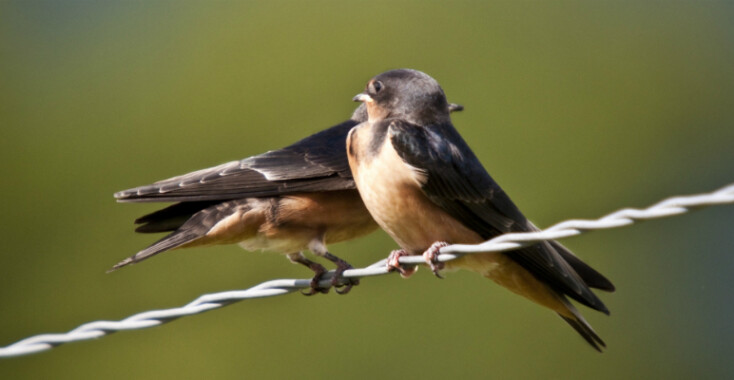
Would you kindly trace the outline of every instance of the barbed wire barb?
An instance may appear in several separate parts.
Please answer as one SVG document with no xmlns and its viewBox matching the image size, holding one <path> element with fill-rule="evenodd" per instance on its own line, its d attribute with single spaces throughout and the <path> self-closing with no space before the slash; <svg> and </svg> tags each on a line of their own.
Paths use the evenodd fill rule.
<svg viewBox="0 0 734 380">
<path fill-rule="evenodd" d="M 153 327 L 186 316 L 194 315 L 219 308 L 247 299 L 269 297 L 287 294 L 310 287 L 310 279 L 278 279 L 265 282 L 244 290 L 227 291 L 202 295 L 186 305 L 181 307 L 142 312 L 118 321 L 98 321 L 86 323 L 66 333 L 37 335 L 19 341 L 5 347 L 0 347 L 0 358 L 19 356 L 44 351 L 62 344 L 98 338 L 119 331 Z M 474 245 L 456 244 L 442 248 L 437 259 L 442 262 L 453 260 L 466 254 L 507 251 L 530 245 L 545 240 L 554 240 L 578 235 L 588 231 L 623 227 L 638 221 L 679 215 L 695 209 L 716 205 L 734 203 L 734 183 L 710 193 L 667 198 L 645 209 L 624 208 L 594 220 L 567 220 L 536 232 L 504 234 L 483 243 Z M 364 268 L 346 270 L 342 275 L 346 278 L 361 278 L 389 274 L 384 259 Z M 416 265 L 425 263 L 423 256 L 404 256 L 399 259 L 401 264 Z M 331 271 L 325 275 L 319 286 L 328 287 L 335 271 Z"/>
</svg>

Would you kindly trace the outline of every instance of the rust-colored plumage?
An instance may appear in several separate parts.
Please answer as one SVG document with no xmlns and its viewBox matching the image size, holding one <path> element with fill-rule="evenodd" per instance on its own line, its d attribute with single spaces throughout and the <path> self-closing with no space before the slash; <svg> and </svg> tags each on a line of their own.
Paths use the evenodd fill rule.
<svg viewBox="0 0 734 380">
<path fill-rule="evenodd" d="M 500 187 L 487 173 L 451 123 L 443 91 L 435 80 L 422 72 L 404 69 L 388 71 L 372 79 L 364 92 L 356 96 L 355 100 L 367 103 L 368 120 L 353 128 L 347 138 L 349 163 L 358 189 L 368 210 L 377 222 L 402 248 L 399 254 L 430 256 L 436 242 L 469 244 L 477 243 L 507 232 L 534 231 L 535 227 L 526 219 Z M 545 242 L 514 251 L 469 255 L 449 263 L 446 267 L 475 271 L 508 289 L 556 312 L 598 350 L 606 345 L 566 297 L 574 299 L 591 308 L 608 313 L 602 301 L 591 291 L 591 287 L 610 291 L 615 288 L 606 278 L 581 261 L 557 242 Z M 436 263 L 430 262 L 432 267 L 438 268 Z"/>
<path fill-rule="evenodd" d="M 312 282 L 312 291 L 327 291 L 317 287 L 320 276 L 327 271 L 323 266 L 306 258 L 302 252 L 308 250 L 337 264 L 337 273 L 332 284 L 339 284 L 339 274 L 351 266 L 328 251 L 326 245 L 364 236 L 378 227 L 366 209 L 356 189 L 346 157 L 346 136 L 351 128 L 368 118 L 364 107 L 360 105 L 349 120 L 315 134 L 284 148 L 164 180 L 152 184 L 118 192 L 114 196 L 121 202 L 179 202 L 137 219 L 139 233 L 170 232 L 165 237 L 114 266 L 112 270 L 136 263 L 171 249 L 219 244 L 238 244 L 248 250 L 266 250 L 286 254 L 291 261 L 305 265 L 316 272 Z M 451 111 L 464 109 L 458 105 L 450 105 Z M 347 281 L 346 292 L 356 281 Z"/>
</svg>

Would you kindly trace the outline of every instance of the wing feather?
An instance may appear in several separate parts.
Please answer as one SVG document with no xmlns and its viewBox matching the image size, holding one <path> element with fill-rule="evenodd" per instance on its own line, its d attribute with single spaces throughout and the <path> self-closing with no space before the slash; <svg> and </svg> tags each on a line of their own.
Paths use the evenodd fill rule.
<svg viewBox="0 0 734 380">
<path fill-rule="evenodd" d="M 298 192 L 354 189 L 355 185 L 350 172 L 346 155 L 346 137 L 350 129 L 358 124 L 353 119 L 340 124 L 301 140 L 285 148 L 267 152 L 263 154 L 174 177 L 145 186 L 138 187 L 116 193 L 115 197 L 120 202 L 171 201 L 197 201 L 226 200 L 257 196 L 272 196 Z"/>
<path fill-rule="evenodd" d="M 456 219 L 478 233 L 486 240 L 504 233 L 534 231 L 535 227 L 530 223 L 501 188 L 489 175 L 463 139 L 451 124 L 419 127 L 400 120 L 392 120 L 388 131 L 393 147 L 405 162 L 425 174 L 422 190 L 428 198 Z M 611 286 L 606 278 L 597 279 L 593 270 L 575 263 L 590 278 L 585 281 L 564 258 L 552 243 L 546 242 L 506 253 L 511 258 L 555 289 L 590 307 L 608 313 L 607 309 L 602 302 L 589 288 L 589 284 Z"/>
</svg>

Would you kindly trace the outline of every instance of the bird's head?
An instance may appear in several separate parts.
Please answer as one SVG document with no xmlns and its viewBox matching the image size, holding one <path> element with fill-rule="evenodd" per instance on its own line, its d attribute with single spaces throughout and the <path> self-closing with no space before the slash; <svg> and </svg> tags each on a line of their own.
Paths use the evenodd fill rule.
<svg viewBox="0 0 734 380">
<path fill-rule="evenodd" d="M 372 122 L 390 118 L 399 118 L 417 125 L 426 125 L 442 123 L 449 120 L 450 106 L 446 99 L 444 92 L 436 81 L 425 73 L 416 70 L 406 69 L 397 69 L 380 74 L 370 80 L 363 92 L 355 96 L 352 100 L 362 102 L 366 105 L 369 118 Z"/>
</svg>

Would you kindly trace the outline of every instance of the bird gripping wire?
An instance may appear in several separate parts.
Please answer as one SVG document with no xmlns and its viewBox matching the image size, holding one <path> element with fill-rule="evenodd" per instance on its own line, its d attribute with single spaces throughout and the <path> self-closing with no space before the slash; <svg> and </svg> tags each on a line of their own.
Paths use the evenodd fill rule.
<svg viewBox="0 0 734 380">
<path fill-rule="evenodd" d="M 97 321 L 84 324 L 66 333 L 37 335 L 0 348 L 0 358 L 19 356 L 44 351 L 62 344 L 102 337 L 116 331 L 147 328 L 159 325 L 181 317 L 197 314 L 222 307 L 242 300 L 282 295 L 310 287 L 310 279 L 280 279 L 265 282 L 245 290 L 236 290 L 202 295 L 188 304 L 181 307 L 142 312 L 118 321 Z M 553 240 L 578 235 L 586 231 L 614 228 L 630 225 L 637 221 L 667 217 L 682 214 L 697 208 L 734 203 L 734 183 L 711 193 L 668 198 L 644 209 L 625 208 L 594 220 L 569 220 L 561 222 L 539 232 L 511 233 L 501 235 L 481 244 L 471 245 L 455 244 L 442 248 L 437 260 L 444 262 L 456 259 L 467 254 L 507 251 L 512 250 L 546 240 Z M 384 259 L 365 268 L 346 270 L 342 276 L 346 278 L 360 278 L 389 274 Z M 399 259 L 400 264 L 416 265 L 425 263 L 423 256 L 404 256 Z M 330 271 L 322 280 L 318 286 L 328 287 L 334 272 Z"/>
</svg>

